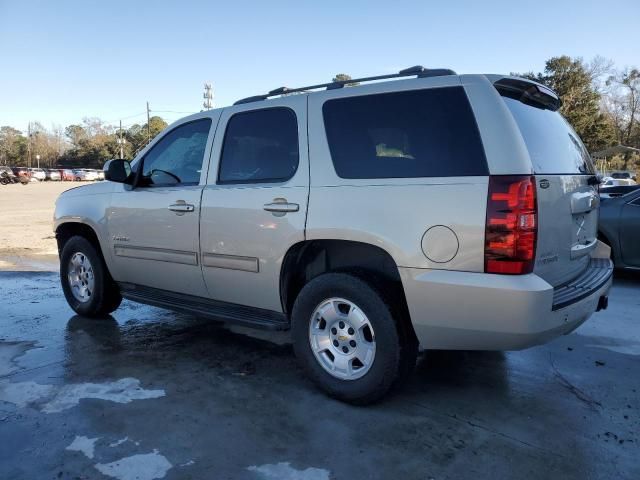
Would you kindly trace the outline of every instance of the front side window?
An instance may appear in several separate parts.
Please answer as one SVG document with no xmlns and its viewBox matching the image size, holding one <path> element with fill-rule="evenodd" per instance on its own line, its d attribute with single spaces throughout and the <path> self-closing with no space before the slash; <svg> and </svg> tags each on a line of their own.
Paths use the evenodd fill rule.
<svg viewBox="0 0 640 480">
<path fill-rule="evenodd" d="M 197 185 L 199 183 L 207 140 L 211 124 L 211 119 L 207 118 L 187 123 L 176 128 L 163 137 L 145 156 L 143 160 L 143 169 L 140 181 L 141 186 Z"/>
<path fill-rule="evenodd" d="M 287 108 L 272 108 L 234 114 L 227 124 L 221 156 L 218 183 L 223 184 L 246 183 L 265 183 L 282 182 L 292 178 L 297 169 L 299 161 L 298 136 L 297 120 L 294 112 Z"/>
<path fill-rule="evenodd" d="M 328 143 L 334 166 L 339 177 L 351 179 L 437 177 L 486 175 L 488 171 L 483 147 L 473 113 L 462 86 L 359 96 L 329 100 L 323 105 L 323 114 Z"/>
</svg>

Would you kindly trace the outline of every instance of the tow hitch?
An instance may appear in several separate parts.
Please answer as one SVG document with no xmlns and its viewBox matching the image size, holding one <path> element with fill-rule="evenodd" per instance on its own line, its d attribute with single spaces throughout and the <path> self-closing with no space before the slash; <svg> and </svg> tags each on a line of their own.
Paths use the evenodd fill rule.
<svg viewBox="0 0 640 480">
<path fill-rule="evenodd" d="M 608 305 L 608 296 L 601 296 L 599 299 L 596 310 L 596 312 L 607 309 Z"/>
</svg>

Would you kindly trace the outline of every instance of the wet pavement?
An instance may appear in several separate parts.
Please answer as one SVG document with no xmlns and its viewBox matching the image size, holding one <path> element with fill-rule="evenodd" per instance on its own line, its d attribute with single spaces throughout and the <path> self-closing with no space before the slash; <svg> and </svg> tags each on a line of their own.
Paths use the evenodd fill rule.
<svg viewBox="0 0 640 480">
<path fill-rule="evenodd" d="M 56 274 L 44 272 L 0 272 L 0 479 L 237 479 L 326 479 L 399 478 L 406 479 L 519 478 L 640 479 L 640 275 L 616 277 L 608 311 L 598 313 L 578 330 L 547 345 L 520 352 L 430 352 L 422 355 L 408 386 L 374 407 L 352 407 L 325 397 L 306 380 L 297 366 L 286 333 L 251 332 L 202 319 L 127 302 L 109 319 L 96 321 L 75 316 L 64 301 Z"/>
</svg>

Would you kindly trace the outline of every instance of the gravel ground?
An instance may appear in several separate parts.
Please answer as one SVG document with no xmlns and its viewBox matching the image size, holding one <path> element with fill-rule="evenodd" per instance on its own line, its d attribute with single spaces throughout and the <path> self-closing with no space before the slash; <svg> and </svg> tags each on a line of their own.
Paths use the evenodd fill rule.
<svg viewBox="0 0 640 480">
<path fill-rule="evenodd" d="M 52 222 L 56 198 L 64 191 L 81 185 L 74 182 L 32 182 L 26 185 L 16 184 L 0 186 L 0 270 L 6 269 L 15 270 L 46 270 L 57 269 L 57 251 Z"/>
</svg>

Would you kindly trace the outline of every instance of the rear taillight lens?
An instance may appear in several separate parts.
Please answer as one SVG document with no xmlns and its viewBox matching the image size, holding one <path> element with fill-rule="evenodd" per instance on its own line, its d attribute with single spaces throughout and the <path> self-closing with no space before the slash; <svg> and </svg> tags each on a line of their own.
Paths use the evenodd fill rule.
<svg viewBox="0 0 640 480">
<path fill-rule="evenodd" d="M 522 274 L 531 273 L 534 266 L 537 231 L 537 208 L 535 182 L 534 176 L 491 176 L 489 182 L 485 237 L 485 272 L 501 274 Z"/>
</svg>

